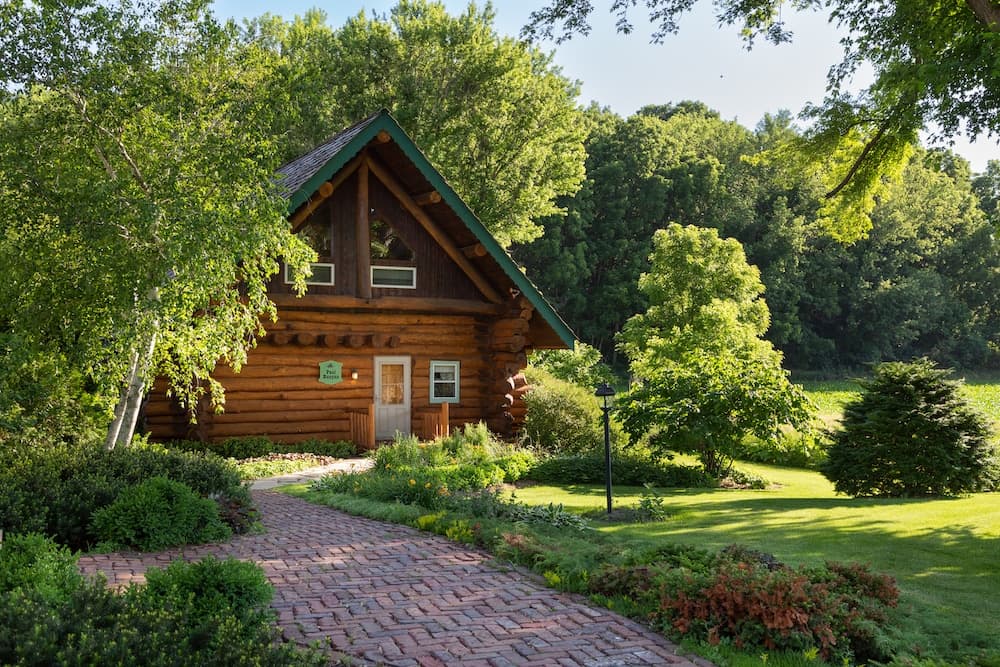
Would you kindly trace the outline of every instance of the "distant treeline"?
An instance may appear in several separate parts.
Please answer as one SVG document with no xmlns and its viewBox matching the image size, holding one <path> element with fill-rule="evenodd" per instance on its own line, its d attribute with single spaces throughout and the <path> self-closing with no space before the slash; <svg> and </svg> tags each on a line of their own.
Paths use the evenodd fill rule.
<svg viewBox="0 0 1000 667">
<path fill-rule="evenodd" d="M 995 237 L 1000 189 L 1000 161 L 992 161 L 984 174 L 972 175 L 968 162 L 948 150 L 916 148 L 901 177 L 876 204 L 868 237 L 847 245 L 831 238 L 820 217 L 824 194 L 822 184 L 784 159 L 782 149 L 801 135 L 786 112 L 764 118 L 753 132 L 696 102 L 646 107 L 627 119 L 597 107 L 588 110 L 587 179 L 577 195 L 560 200 L 568 214 L 544 219 L 545 235 L 532 243 L 515 247 L 513 253 L 582 339 L 598 347 L 615 366 L 623 365 L 613 337 L 630 316 L 647 308 L 636 285 L 639 275 L 647 270 L 653 232 L 671 222 L 715 228 L 743 244 L 749 260 L 760 269 L 772 320 L 767 337 L 784 352 L 786 366 L 799 369 L 854 367 L 874 361 L 907 359 L 926 355 L 942 363 L 967 368 L 1000 367 L 1000 245 Z"/>
</svg>

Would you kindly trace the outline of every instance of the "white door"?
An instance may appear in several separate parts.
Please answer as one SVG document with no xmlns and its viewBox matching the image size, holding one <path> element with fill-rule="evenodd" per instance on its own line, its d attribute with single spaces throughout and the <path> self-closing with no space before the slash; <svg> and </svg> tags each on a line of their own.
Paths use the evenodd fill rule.
<svg viewBox="0 0 1000 667">
<path fill-rule="evenodd" d="M 392 357 L 375 357 L 374 363 L 375 367 L 375 440 L 387 440 L 395 437 L 396 431 L 408 436 L 411 430 L 411 361 L 409 356 L 396 356 Z"/>
</svg>

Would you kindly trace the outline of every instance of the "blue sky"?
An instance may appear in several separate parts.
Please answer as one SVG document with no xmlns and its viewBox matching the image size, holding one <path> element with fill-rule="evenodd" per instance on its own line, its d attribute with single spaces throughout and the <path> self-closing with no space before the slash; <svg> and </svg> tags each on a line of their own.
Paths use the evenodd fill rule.
<svg viewBox="0 0 1000 667">
<path fill-rule="evenodd" d="M 568 77 L 581 82 L 581 104 L 596 101 L 626 117 L 643 105 L 675 102 L 687 99 L 698 100 L 719 111 L 724 118 L 736 120 L 752 129 L 765 113 L 786 109 L 797 115 L 806 103 L 822 101 L 828 68 L 840 60 L 841 52 L 836 29 L 828 25 L 825 13 L 791 14 L 787 17 L 796 39 L 790 44 L 775 46 L 761 42 L 748 52 L 744 49 L 736 28 L 718 28 L 709 2 L 697 2 L 695 11 L 682 19 L 680 33 L 660 45 L 648 44 L 648 31 L 642 11 L 632 11 L 636 32 L 626 37 L 615 33 L 613 17 L 607 12 L 608 2 L 596 2 L 592 34 L 559 45 L 543 44 Z M 369 0 L 365 2 L 286 0 L 280 3 L 257 0 L 216 0 L 214 7 L 218 17 L 244 18 L 271 12 L 289 18 L 315 6 L 324 10 L 335 27 L 360 11 L 386 13 L 396 0 Z M 503 0 L 494 3 L 497 32 L 516 36 L 532 11 L 542 4 L 541 0 Z M 974 172 L 984 170 L 987 160 L 1000 158 L 1000 144 L 981 137 L 975 144 L 956 137 L 953 149 L 971 161 Z M 465 0 L 444 0 L 450 11 L 458 13 L 468 5 Z M 869 82 L 869 74 L 862 72 L 855 83 L 859 88 Z"/>
</svg>

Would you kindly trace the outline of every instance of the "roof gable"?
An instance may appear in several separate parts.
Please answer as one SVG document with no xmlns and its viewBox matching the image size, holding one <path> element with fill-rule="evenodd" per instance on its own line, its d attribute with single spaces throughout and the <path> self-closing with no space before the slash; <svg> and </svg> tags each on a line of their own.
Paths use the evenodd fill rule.
<svg viewBox="0 0 1000 667">
<path fill-rule="evenodd" d="M 532 305 L 562 342 L 572 349 L 576 336 L 510 256 L 445 180 L 387 111 L 384 109 L 336 135 L 308 153 L 288 163 L 279 169 L 280 183 L 289 201 L 289 212 L 294 211 L 307 201 L 321 186 L 338 172 L 381 132 L 386 132 L 407 158 L 441 197 L 497 264 L 503 273 Z"/>
</svg>

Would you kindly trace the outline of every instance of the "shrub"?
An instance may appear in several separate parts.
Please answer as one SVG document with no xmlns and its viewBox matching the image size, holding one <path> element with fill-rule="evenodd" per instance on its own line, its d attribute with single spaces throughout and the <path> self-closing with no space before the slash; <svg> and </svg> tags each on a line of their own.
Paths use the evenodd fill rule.
<svg viewBox="0 0 1000 667">
<path fill-rule="evenodd" d="M 206 557 L 195 563 L 175 561 L 164 569 L 151 569 L 146 576 L 147 584 L 142 594 L 149 600 L 156 602 L 158 606 L 167 606 L 178 609 L 187 609 L 192 622 L 199 624 L 208 624 L 221 609 L 243 620 L 252 619 L 256 614 L 269 613 L 268 606 L 273 596 L 273 590 L 261 568 L 253 563 L 233 559 L 219 560 L 213 557 Z"/>
<path fill-rule="evenodd" d="M 36 592 L 40 600 L 50 604 L 65 601 L 73 590 L 82 585 L 82 578 L 77 568 L 77 557 L 68 549 L 39 534 L 7 534 L 0 546 L 0 594 L 19 589 L 30 589 Z"/>
<path fill-rule="evenodd" d="M 656 617 L 679 633 L 714 643 L 728 637 L 736 647 L 803 651 L 816 648 L 824 659 L 865 661 L 889 658 L 885 633 L 888 623 L 888 608 L 896 605 L 898 594 L 894 584 L 886 583 L 884 599 L 871 594 L 871 590 L 827 568 L 800 568 L 776 567 L 753 560 L 734 560 L 724 559 L 712 574 L 696 575 L 679 570 L 667 572 L 657 580 L 662 601 Z"/>
<path fill-rule="evenodd" d="M 877 496 L 900 497 L 962 494 L 992 488 L 996 481 L 995 454 L 989 441 L 990 429 L 986 420 L 960 394 L 961 383 L 945 379 L 949 372 L 924 359 L 911 363 L 886 363 L 878 365 L 871 380 L 861 381 L 862 395 L 846 405 L 840 429 L 833 433 L 833 443 L 822 471 L 839 492 L 854 496 Z"/>
<path fill-rule="evenodd" d="M 155 445 L 135 445 L 108 452 L 96 446 L 67 446 L 62 447 L 29 449 L 21 452 L 0 451 L 0 527 L 10 532 L 39 532 L 53 536 L 57 542 L 79 550 L 89 549 L 95 541 L 88 529 L 94 512 L 111 504 L 122 491 L 152 477 L 160 476 L 184 483 L 201 495 L 214 497 L 222 506 L 244 508 L 247 512 L 226 512 L 227 518 L 234 520 L 233 529 L 240 533 L 247 528 L 244 522 L 252 506 L 252 501 L 235 468 L 214 455 L 167 450 Z"/>
<path fill-rule="evenodd" d="M 540 369 L 528 369 L 526 373 L 532 386 L 532 390 L 523 396 L 527 411 L 524 426 L 525 443 L 538 450 L 552 454 L 578 454 L 590 452 L 603 446 L 602 412 L 592 391 L 559 379 Z M 618 434 L 621 430 L 615 427 L 616 442 L 620 441 Z"/>
<path fill-rule="evenodd" d="M 615 484 L 629 486 L 641 486 L 648 483 L 655 487 L 674 488 L 708 488 L 716 486 L 717 482 L 703 471 L 700 467 L 666 463 L 658 460 L 627 454 L 616 454 L 612 460 L 612 479 Z M 605 482 L 605 460 L 603 455 L 592 454 L 581 456 L 559 456 L 540 461 L 525 474 L 524 478 L 543 483 L 562 485 L 577 484 L 596 484 Z"/>
<path fill-rule="evenodd" d="M 245 459 L 265 457 L 273 453 L 305 453 L 338 458 L 349 458 L 357 455 L 356 445 L 348 441 L 329 441 L 317 439 L 310 439 L 297 443 L 276 443 L 264 436 L 233 437 L 217 443 L 184 440 L 165 442 L 167 449 L 191 452 L 207 452 L 226 458 Z"/>
<path fill-rule="evenodd" d="M 798 435 L 787 436 L 776 442 L 770 443 L 752 438 L 744 441 L 739 457 L 743 461 L 779 466 L 817 470 L 827 461 L 827 447 L 825 442 L 810 435 Z"/>
<path fill-rule="evenodd" d="M 231 535 L 231 530 L 220 519 L 216 502 L 202 498 L 186 485 L 161 477 L 155 477 L 122 492 L 112 504 L 95 512 L 91 524 L 92 532 L 102 543 L 102 547 L 111 550 L 131 548 L 143 551 L 155 551 L 186 544 L 196 544 L 224 539 Z"/>
<path fill-rule="evenodd" d="M 180 664 L 201 665 L 265 665 L 273 667 L 288 665 L 325 665 L 328 659 L 315 651 L 307 651 L 279 643 L 279 635 L 269 611 L 249 614 L 235 613 L 222 596 L 214 596 L 200 607 L 200 622 L 194 622 L 191 605 L 196 597 L 167 596 L 144 587 L 132 586 L 123 594 L 116 593 L 99 580 L 92 580 L 74 589 L 64 604 L 50 605 L 33 591 L 21 590 L 0 594 L 0 664 L 65 665 L 127 665 L 172 666 Z M 156 578 L 151 569 L 146 575 Z"/>
</svg>

